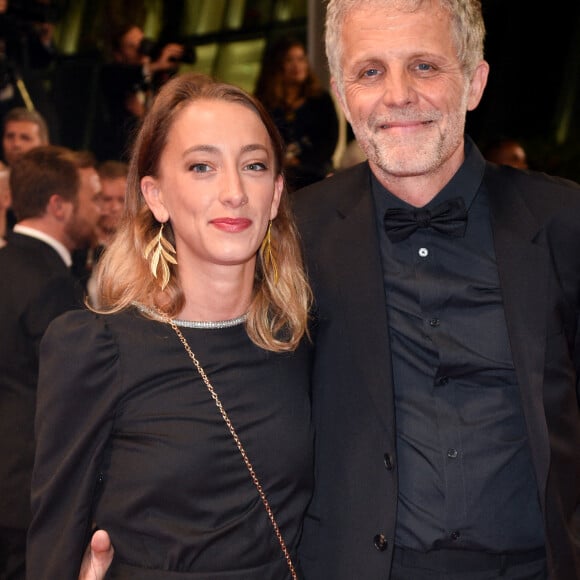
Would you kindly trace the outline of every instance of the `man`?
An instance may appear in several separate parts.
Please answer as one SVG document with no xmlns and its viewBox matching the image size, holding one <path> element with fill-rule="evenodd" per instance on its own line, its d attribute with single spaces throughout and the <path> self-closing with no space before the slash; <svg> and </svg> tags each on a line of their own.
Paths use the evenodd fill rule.
<svg viewBox="0 0 580 580">
<path fill-rule="evenodd" d="M 93 269 L 105 248 L 110 244 L 113 236 L 117 230 L 124 210 L 126 189 L 127 185 L 128 165 L 123 162 L 112 160 L 106 160 L 97 167 L 99 175 L 101 187 L 100 200 L 101 214 L 97 224 L 95 242 L 89 252 L 90 256 L 91 270 Z M 94 306 L 98 304 L 96 296 L 96 282 L 91 272 L 87 282 L 87 290 L 90 304 Z"/>
<path fill-rule="evenodd" d="M 127 183 L 128 167 L 126 163 L 113 160 L 109 160 L 100 164 L 97 169 L 99 174 L 101 186 L 101 194 L 100 198 L 101 208 L 101 214 L 97 226 L 98 243 L 106 247 L 110 242 L 119 225 L 123 212 L 125 204 L 125 196 Z"/>
<path fill-rule="evenodd" d="M 11 167 L 10 184 L 18 222 L 8 237 L 6 246 L 0 249 L 0 266 L 3 282 L 0 288 L 0 318 L 3 324 L 0 339 L 0 476 L 0 576 L 3 580 L 24 578 L 24 551 L 26 531 L 30 517 L 29 496 L 33 454 L 33 432 L 39 343 L 49 323 L 58 315 L 81 304 L 70 269 L 72 251 L 92 236 L 99 214 L 98 195 L 100 188 L 95 168 L 80 168 L 76 153 L 62 147 L 42 146 L 23 154 Z"/>
<path fill-rule="evenodd" d="M 16 107 L 8 111 L 4 118 L 2 141 L 4 163 L 0 162 L 0 169 L 9 172 L 10 166 L 24 153 L 35 147 L 49 144 L 49 131 L 45 120 L 37 111 L 30 111 L 26 108 Z M 0 208 L 3 213 L 1 220 L 5 222 L 4 231 L 2 236 L 14 226 L 15 218 L 9 202 L 8 208 Z M 8 187 L 7 192 L 8 198 L 10 198 L 10 191 Z"/>
<path fill-rule="evenodd" d="M 506 165 L 521 169 L 528 169 L 527 155 L 523 147 L 520 142 L 514 139 L 505 137 L 507 138 L 499 138 L 489 143 L 483 152 L 484 156 L 487 160 L 497 164 Z"/>
<path fill-rule="evenodd" d="M 160 76 L 171 74 L 177 71 L 185 47 L 176 43 L 170 43 L 162 47 L 160 52 L 154 59 L 143 50 L 145 37 L 143 31 L 137 26 L 129 24 L 117 31 L 113 38 L 113 61 L 104 65 L 102 70 L 101 83 L 106 124 L 96 128 L 103 133 L 99 135 L 98 153 L 100 158 L 124 160 L 128 158 L 131 138 L 146 110 Z"/>
<path fill-rule="evenodd" d="M 477 106 L 487 83 L 488 65 L 483 59 L 484 28 L 479 0 L 363 1 L 330 0 L 327 17 L 327 49 L 333 85 L 346 116 L 369 161 L 298 195 L 296 207 L 317 305 L 316 352 L 313 374 L 313 399 L 316 433 L 316 487 L 304 528 L 302 562 L 307 579 L 390 579 L 394 580 L 512 578 L 564 580 L 580 579 L 580 433 L 577 328 L 580 305 L 580 188 L 568 182 L 486 164 L 472 140 L 464 138 L 465 114 Z"/>
<path fill-rule="evenodd" d="M 2 143 L 5 164 L 11 167 L 19 156 L 33 148 L 42 145 L 47 145 L 49 142 L 49 134 L 47 125 L 44 119 L 38 112 L 28 110 L 25 108 L 15 108 L 8 111 L 4 118 L 4 125 Z"/>
<path fill-rule="evenodd" d="M 580 186 L 562 180 L 488 164 L 464 131 L 466 112 L 477 107 L 487 81 L 488 65 L 483 59 L 484 28 L 479 0 L 330 0 L 327 16 L 327 47 L 333 86 L 368 161 L 295 194 L 296 208 L 316 301 L 314 328 L 313 417 L 316 429 L 316 484 L 301 543 L 301 562 L 306 580 L 547 580 L 580 579 L 580 419 L 578 398 L 580 283 Z M 93 538 L 95 570 L 112 554 L 103 534 Z"/>
<path fill-rule="evenodd" d="M 9 170 L 0 168 L 0 247 L 5 246 L 5 238 L 8 229 L 7 218 L 8 211 L 11 206 L 11 195 L 9 185 Z"/>
</svg>

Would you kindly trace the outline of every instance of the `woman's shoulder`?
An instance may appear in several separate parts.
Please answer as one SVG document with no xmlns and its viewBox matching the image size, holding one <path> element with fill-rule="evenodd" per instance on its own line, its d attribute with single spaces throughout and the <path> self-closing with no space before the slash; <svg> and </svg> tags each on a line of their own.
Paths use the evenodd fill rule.
<svg viewBox="0 0 580 580">
<path fill-rule="evenodd" d="M 65 344 L 73 346 L 80 345 L 102 346 L 108 343 L 118 343 L 123 341 L 131 335 L 140 335 L 143 331 L 143 325 L 152 322 L 144 318 L 136 309 L 132 308 L 115 313 L 99 313 L 85 308 L 66 312 L 52 321 L 47 330 L 44 338 L 44 342 L 56 339 Z"/>
<path fill-rule="evenodd" d="M 49 327 L 51 330 L 56 329 L 62 331 L 64 330 L 77 331 L 81 328 L 84 333 L 88 330 L 96 330 L 107 326 L 107 321 L 124 316 L 124 312 L 113 314 L 102 314 L 86 308 L 81 308 L 68 311 L 62 314 L 52 321 Z"/>
</svg>

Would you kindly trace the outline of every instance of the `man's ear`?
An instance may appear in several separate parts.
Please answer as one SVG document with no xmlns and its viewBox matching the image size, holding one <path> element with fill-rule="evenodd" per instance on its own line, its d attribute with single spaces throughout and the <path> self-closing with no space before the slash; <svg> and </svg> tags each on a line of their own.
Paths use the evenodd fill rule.
<svg viewBox="0 0 580 580">
<path fill-rule="evenodd" d="M 163 192 L 160 189 L 158 181 L 152 176 L 146 176 L 141 179 L 141 191 L 148 206 L 158 222 L 163 223 L 167 222 L 170 216 L 164 202 Z"/>
<path fill-rule="evenodd" d="M 472 77 L 470 84 L 469 96 L 467 104 L 467 110 L 470 111 L 474 110 L 478 105 L 483 95 L 487 82 L 489 71 L 489 65 L 486 61 L 482 60 L 477 66 Z"/>
<path fill-rule="evenodd" d="M 45 213 L 50 215 L 57 221 L 66 221 L 71 216 L 74 211 L 74 207 L 75 205 L 73 201 L 65 199 L 60 194 L 52 194 L 49 199 L 46 208 Z"/>
</svg>

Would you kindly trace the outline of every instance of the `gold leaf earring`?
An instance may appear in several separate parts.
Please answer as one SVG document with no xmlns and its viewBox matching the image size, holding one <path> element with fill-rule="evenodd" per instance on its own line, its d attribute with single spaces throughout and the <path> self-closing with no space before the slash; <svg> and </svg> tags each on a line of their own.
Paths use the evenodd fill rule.
<svg viewBox="0 0 580 580">
<path fill-rule="evenodd" d="M 270 268 L 272 269 L 274 278 L 274 282 L 277 283 L 278 279 L 278 271 L 276 262 L 272 248 L 271 239 L 272 220 L 270 220 L 268 226 L 266 234 L 260 248 L 260 252 L 264 268 L 266 270 Z"/>
<path fill-rule="evenodd" d="M 170 268 L 168 262 L 177 266 L 177 261 L 174 257 L 176 251 L 174 247 L 168 240 L 163 237 L 163 233 L 164 223 L 161 223 L 159 233 L 149 242 L 144 251 L 144 256 L 145 260 L 149 261 L 149 265 L 152 275 L 157 279 L 161 278 L 161 290 L 163 291 L 167 286 L 170 280 Z"/>
</svg>

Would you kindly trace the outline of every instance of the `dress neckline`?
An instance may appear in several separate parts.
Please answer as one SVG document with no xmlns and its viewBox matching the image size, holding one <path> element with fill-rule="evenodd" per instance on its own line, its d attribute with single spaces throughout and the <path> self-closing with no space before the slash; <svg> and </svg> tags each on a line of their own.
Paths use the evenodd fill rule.
<svg viewBox="0 0 580 580">
<path fill-rule="evenodd" d="M 247 313 L 232 319 L 216 321 L 196 321 L 181 319 L 173 319 L 173 321 L 177 326 L 181 327 L 199 329 L 221 329 L 236 326 L 244 323 L 247 319 Z M 165 322 L 171 319 L 165 319 L 159 312 L 140 303 L 135 302 L 134 305 L 137 309 L 154 319 L 161 322 Z"/>
</svg>

